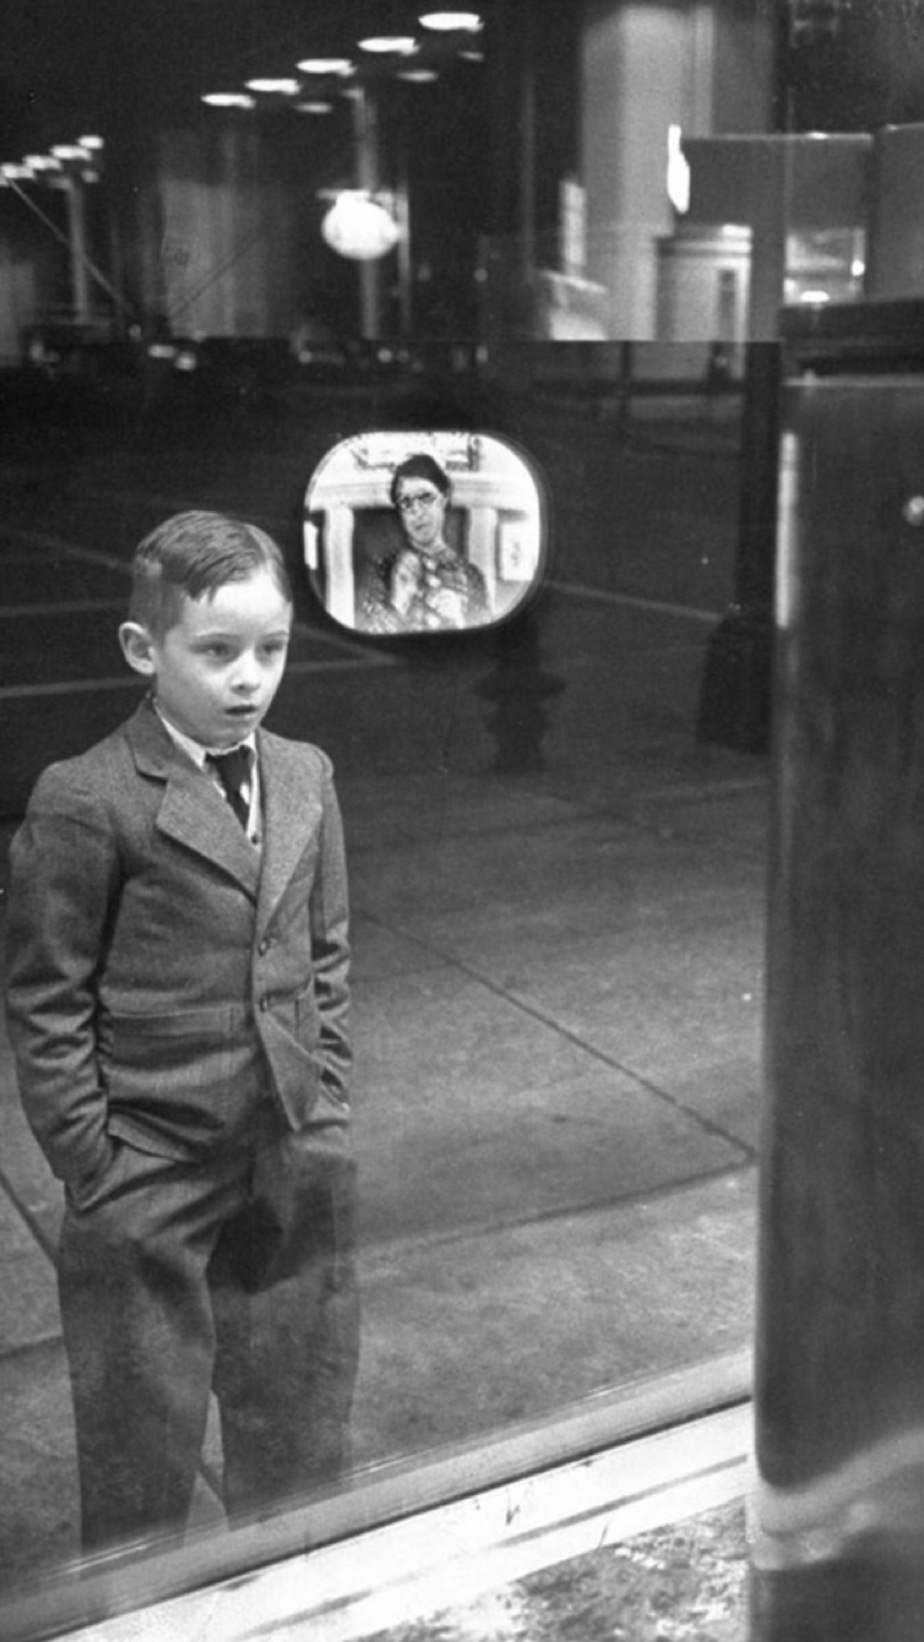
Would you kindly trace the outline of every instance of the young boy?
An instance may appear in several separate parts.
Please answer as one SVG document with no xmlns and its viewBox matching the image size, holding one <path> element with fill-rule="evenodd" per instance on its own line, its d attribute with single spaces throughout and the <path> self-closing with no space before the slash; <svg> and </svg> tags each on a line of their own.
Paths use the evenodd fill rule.
<svg viewBox="0 0 924 1642">
<path fill-rule="evenodd" d="M 189 1511 L 212 1389 L 220 1410 L 226 1508 L 233 1521 L 297 1496 L 343 1470 L 357 1356 L 358 1326 L 353 1264 L 354 1173 L 347 1102 L 348 912 L 342 831 L 328 757 L 316 747 L 282 739 L 259 728 L 283 675 L 292 618 L 291 593 L 279 548 L 261 530 L 214 514 L 196 511 L 171 518 L 142 542 L 135 555 L 133 597 L 119 640 L 129 665 L 150 682 L 150 694 L 123 726 L 83 755 L 52 766 L 39 779 L 11 851 L 8 940 L 8 1015 L 24 1109 L 66 1197 L 59 1255 L 59 1295 L 75 1410 L 84 1550 L 182 1531 Z M 244 776 L 229 798 L 213 756 L 244 747 Z"/>
</svg>

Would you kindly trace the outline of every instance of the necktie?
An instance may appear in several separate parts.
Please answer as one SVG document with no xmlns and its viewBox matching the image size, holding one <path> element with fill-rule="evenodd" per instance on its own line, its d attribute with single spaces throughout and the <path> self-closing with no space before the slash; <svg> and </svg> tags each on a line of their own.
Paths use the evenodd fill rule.
<svg viewBox="0 0 924 1642">
<path fill-rule="evenodd" d="M 242 826 L 246 829 L 249 817 L 249 797 L 245 796 L 244 788 L 249 787 L 251 776 L 251 750 L 242 746 L 226 753 L 207 754 L 207 763 L 217 774 L 234 812 Z"/>
</svg>

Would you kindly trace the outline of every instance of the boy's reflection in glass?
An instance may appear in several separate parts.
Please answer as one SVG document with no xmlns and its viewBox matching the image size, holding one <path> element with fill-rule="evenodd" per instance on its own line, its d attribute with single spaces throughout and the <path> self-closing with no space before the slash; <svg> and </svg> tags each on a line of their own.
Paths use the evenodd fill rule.
<svg viewBox="0 0 924 1642">
<path fill-rule="evenodd" d="M 449 544 L 444 533 L 451 488 L 449 477 L 433 456 L 423 453 L 410 456 L 396 467 L 389 492 L 406 545 L 372 565 L 360 595 L 358 625 L 365 631 L 381 633 L 433 630 L 456 630 L 483 625 L 492 619 L 483 575 Z"/>
</svg>

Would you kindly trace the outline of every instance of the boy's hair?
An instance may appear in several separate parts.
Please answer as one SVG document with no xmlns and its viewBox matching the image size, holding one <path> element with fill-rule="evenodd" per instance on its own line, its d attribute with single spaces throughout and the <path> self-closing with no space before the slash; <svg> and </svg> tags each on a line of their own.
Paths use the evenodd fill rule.
<svg viewBox="0 0 924 1642">
<path fill-rule="evenodd" d="M 397 465 L 394 470 L 390 488 L 390 498 L 393 506 L 397 505 L 398 487 L 402 480 L 416 477 L 430 482 L 439 490 L 444 497 L 448 497 L 451 489 L 451 482 L 448 475 L 436 459 L 427 452 L 413 454 Z"/>
<path fill-rule="evenodd" d="M 128 618 L 146 627 L 153 636 L 160 638 L 181 619 L 184 598 L 197 599 L 213 596 L 226 583 L 244 580 L 263 568 L 270 572 L 286 601 L 293 603 L 292 589 L 281 550 L 268 534 L 252 524 L 208 511 L 194 510 L 171 516 L 140 542 L 132 561 L 133 585 Z"/>
</svg>

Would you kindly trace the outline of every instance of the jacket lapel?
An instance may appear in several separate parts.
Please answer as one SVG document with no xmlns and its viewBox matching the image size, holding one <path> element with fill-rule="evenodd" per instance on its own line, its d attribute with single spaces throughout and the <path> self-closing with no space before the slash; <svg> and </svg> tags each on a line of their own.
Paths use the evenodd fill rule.
<svg viewBox="0 0 924 1642">
<path fill-rule="evenodd" d="M 185 847 L 206 858 L 237 880 L 253 899 L 257 898 L 260 875 L 260 860 L 228 806 L 207 779 L 173 742 L 149 700 L 143 702 L 127 728 L 138 772 L 163 784 L 163 796 L 157 812 L 157 828 Z"/>
<path fill-rule="evenodd" d="M 257 735 L 264 810 L 264 838 L 257 920 L 258 934 L 263 932 L 286 889 L 312 835 L 318 836 L 322 812 L 317 780 L 298 746 L 267 735 Z"/>
</svg>

